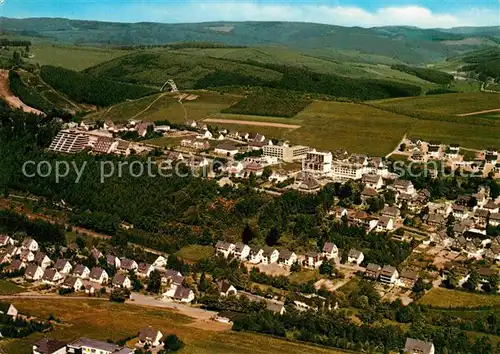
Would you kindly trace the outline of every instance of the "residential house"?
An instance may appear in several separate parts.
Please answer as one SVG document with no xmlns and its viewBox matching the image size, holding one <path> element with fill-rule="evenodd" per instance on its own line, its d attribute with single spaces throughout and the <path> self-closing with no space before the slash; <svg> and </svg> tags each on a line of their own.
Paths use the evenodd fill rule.
<svg viewBox="0 0 500 354">
<path fill-rule="evenodd" d="M 218 254 L 221 254 L 225 257 L 223 258 L 228 258 L 229 255 L 234 252 L 235 246 L 234 244 L 228 242 L 222 241 L 218 241 L 215 246 L 217 255 Z"/>
<path fill-rule="evenodd" d="M 385 216 L 381 216 L 378 220 L 378 222 L 376 228 L 377 232 L 385 232 L 390 231 L 394 229 L 394 221 L 391 217 Z"/>
<path fill-rule="evenodd" d="M 350 249 L 348 255 L 348 263 L 354 263 L 358 265 L 361 264 L 364 259 L 364 254 L 360 251 L 357 250 L 353 248 L 354 249 Z"/>
<path fill-rule="evenodd" d="M 60 283 L 63 279 L 62 275 L 54 268 L 49 268 L 44 271 L 44 273 L 42 279 L 42 281 L 46 284 L 52 285 L 56 285 Z"/>
<path fill-rule="evenodd" d="M 226 156 L 233 156 L 238 153 L 238 148 L 231 144 L 226 142 L 224 142 L 218 145 L 217 145 L 214 151 L 217 155 L 218 154 Z"/>
<path fill-rule="evenodd" d="M 68 344 L 67 345 L 67 354 L 88 354 L 113 354 L 123 348 L 118 345 L 102 341 L 95 340 L 86 338 L 81 338 Z"/>
<path fill-rule="evenodd" d="M 361 198 L 363 202 L 365 202 L 372 198 L 376 197 L 378 196 L 378 192 L 375 189 L 365 186 L 361 194 Z"/>
<path fill-rule="evenodd" d="M 276 249 L 271 247 L 265 246 L 264 245 L 263 250 L 261 262 L 264 264 L 272 264 L 277 262 L 279 258 L 279 251 Z"/>
<path fill-rule="evenodd" d="M 380 272 L 380 273 L 379 277 L 381 282 L 382 282 L 390 284 L 394 284 L 399 277 L 399 274 L 396 268 L 393 267 L 388 265 L 385 265 Z"/>
<path fill-rule="evenodd" d="M 250 263 L 259 264 L 262 260 L 264 250 L 262 248 L 258 247 L 255 247 L 250 250 L 250 255 L 249 253 L 250 258 L 249 259 Z"/>
<path fill-rule="evenodd" d="M 138 268 L 138 264 L 133 260 L 125 258 L 122 258 L 120 261 L 120 268 L 126 271 L 136 271 Z"/>
<path fill-rule="evenodd" d="M 172 299 L 185 303 L 189 303 L 193 301 L 194 299 L 194 292 L 190 289 L 185 287 L 179 286 L 178 286 L 175 291 L 174 296 L 173 294 Z"/>
<path fill-rule="evenodd" d="M 486 209 L 490 211 L 490 213 L 499 213 L 500 211 L 500 206 L 493 201 L 489 200 L 484 206 L 484 209 Z"/>
<path fill-rule="evenodd" d="M 431 213 L 433 214 L 428 214 L 424 217 L 424 221 L 430 226 L 437 228 L 440 228 L 444 226 L 446 222 L 446 219 L 441 214 Z"/>
<path fill-rule="evenodd" d="M 395 180 L 392 186 L 394 189 L 400 193 L 409 194 L 411 195 L 415 193 L 415 189 L 413 184 L 412 182 L 407 180 L 406 180 L 399 179 Z"/>
<path fill-rule="evenodd" d="M 364 274 L 364 277 L 369 279 L 376 280 L 378 279 L 381 269 L 382 269 L 380 265 L 372 263 L 369 263 L 366 268 L 366 270 Z"/>
<path fill-rule="evenodd" d="M 7 264 L 11 262 L 12 258 L 12 257 L 9 253 L 4 250 L 3 249 L 0 253 L 0 264 Z"/>
<path fill-rule="evenodd" d="M 304 265 L 305 267 L 310 268 L 317 268 L 322 264 L 323 260 L 322 254 L 317 252 L 307 252 L 305 256 Z"/>
<path fill-rule="evenodd" d="M 165 267 L 167 263 L 167 259 L 163 256 L 159 255 L 153 263 L 153 266 L 156 267 Z"/>
<path fill-rule="evenodd" d="M 3 247 L 9 245 L 9 244 L 12 245 L 14 244 L 14 241 L 10 236 L 3 234 L 1 235 L 0 236 L 0 247 Z"/>
<path fill-rule="evenodd" d="M 65 259 L 58 259 L 55 264 L 54 267 L 59 273 L 64 274 L 69 274 L 72 270 L 73 267 L 69 261 Z"/>
<path fill-rule="evenodd" d="M 113 266 L 117 269 L 120 269 L 121 265 L 121 262 L 119 258 L 113 255 L 107 255 L 106 258 L 106 263 L 111 266 Z"/>
<path fill-rule="evenodd" d="M 383 185 L 383 180 L 381 176 L 380 175 L 372 174 L 364 174 L 362 178 L 362 182 L 364 183 L 366 187 L 377 190 L 381 189 Z"/>
<path fill-rule="evenodd" d="M 494 214 L 490 214 L 489 221 L 489 226 L 495 227 L 499 227 L 500 225 L 500 213 L 492 213 Z"/>
<path fill-rule="evenodd" d="M 35 354 L 67 354 L 66 347 L 66 343 L 60 341 L 44 338 L 40 339 L 40 340 L 33 344 L 32 353 Z"/>
<path fill-rule="evenodd" d="M 22 249 L 20 255 L 19 254 L 20 258 L 21 259 L 25 262 L 32 262 L 35 260 L 35 256 L 33 252 L 28 249 Z"/>
<path fill-rule="evenodd" d="M 156 347 L 160 345 L 163 337 L 163 334 L 157 329 L 152 328 L 154 327 L 148 326 L 150 327 L 145 327 L 141 329 L 138 336 L 139 342 L 140 345 L 143 346 L 147 345 L 149 347 Z"/>
<path fill-rule="evenodd" d="M 395 219 L 399 217 L 400 215 L 400 211 L 398 208 L 390 206 L 385 206 L 383 210 L 381 212 L 382 215 L 387 217 Z"/>
<path fill-rule="evenodd" d="M 74 269 L 72 274 L 79 278 L 84 279 L 85 279 L 89 278 L 90 274 L 90 269 L 86 266 L 81 264 L 77 264 Z"/>
<path fill-rule="evenodd" d="M 8 268 L 8 272 L 13 273 L 19 272 L 20 271 L 26 268 L 26 263 L 24 262 L 20 259 L 15 259 L 10 265 Z"/>
<path fill-rule="evenodd" d="M 234 257 L 240 260 L 246 260 L 250 253 L 250 247 L 247 245 L 240 242 L 238 243 L 236 243 L 234 249 Z"/>
<path fill-rule="evenodd" d="M 488 223 L 488 218 L 490 213 L 489 210 L 485 209 L 476 209 L 475 213 L 474 214 L 474 219 L 476 223 L 476 227 L 478 227 L 482 229 L 484 229 L 487 227 Z"/>
<path fill-rule="evenodd" d="M 99 267 L 93 267 L 90 273 L 89 278 L 91 282 L 93 282 L 97 283 L 101 285 L 107 283 L 109 278 L 109 277 L 106 271 Z"/>
<path fill-rule="evenodd" d="M 32 252 L 36 252 L 40 249 L 39 248 L 38 242 L 31 238 L 27 238 L 23 240 L 22 244 L 22 248 L 30 250 Z"/>
<path fill-rule="evenodd" d="M 29 264 L 26 269 L 24 275 L 24 276 L 27 280 L 31 280 L 36 281 L 42 279 L 42 278 L 44 274 L 44 270 L 40 267 L 35 264 Z"/>
<path fill-rule="evenodd" d="M 100 260 L 99 259 L 103 257 L 103 254 L 99 250 L 94 247 L 93 247 L 90 253 L 91 256 L 96 262 Z"/>
<path fill-rule="evenodd" d="M 175 270 L 167 269 L 165 273 L 163 274 L 162 278 L 162 282 L 169 282 L 170 284 L 174 284 L 179 286 L 183 284 L 184 278 L 180 272 Z"/>
<path fill-rule="evenodd" d="M 198 156 L 192 156 L 190 160 L 188 162 L 189 166 L 196 168 L 200 168 L 205 167 L 209 165 L 208 159 L 204 158 L 206 157 Z"/>
<path fill-rule="evenodd" d="M 126 156 L 130 155 L 131 151 L 130 145 L 131 146 L 130 142 L 123 140 L 118 140 L 118 143 L 114 151 L 115 154 L 119 155 Z"/>
<path fill-rule="evenodd" d="M 52 262 L 50 258 L 44 253 L 40 251 L 37 251 L 35 255 L 35 260 L 33 261 L 43 269 L 45 270 L 46 268 L 51 266 Z"/>
<path fill-rule="evenodd" d="M 407 338 L 406 341 L 403 353 L 406 354 L 435 354 L 435 348 L 433 343 L 431 342 L 427 342 L 411 338 Z"/>
<path fill-rule="evenodd" d="M 63 288 L 67 289 L 71 289 L 74 291 L 79 291 L 82 289 L 83 285 L 83 283 L 81 279 L 75 276 L 67 276 L 64 280 L 61 286 Z"/>
<path fill-rule="evenodd" d="M 221 280 L 216 283 L 218 289 L 221 296 L 225 296 L 236 295 L 237 293 L 237 289 L 226 280 Z"/>
<path fill-rule="evenodd" d="M 197 136 L 198 139 L 211 139 L 213 138 L 213 134 L 208 130 L 204 130 L 199 134 Z"/>
<path fill-rule="evenodd" d="M 284 265 L 289 267 L 294 263 L 297 261 L 297 257 L 295 253 L 286 249 L 283 249 L 279 251 L 278 262 L 279 264 Z"/>
<path fill-rule="evenodd" d="M 130 279 L 128 276 L 120 273 L 117 273 L 114 277 L 112 281 L 113 288 L 114 287 L 119 288 L 123 288 L 130 289 L 132 286 Z"/>
<path fill-rule="evenodd" d="M 407 271 L 402 271 L 399 277 L 398 281 L 398 285 L 405 288 L 412 289 L 418 279 L 418 272 L 411 271 L 405 270 Z"/>
<path fill-rule="evenodd" d="M 141 262 L 138 264 L 137 275 L 138 277 L 142 277 L 144 278 L 149 277 L 149 276 L 154 269 L 155 269 L 153 265 L 147 263 Z"/>
<path fill-rule="evenodd" d="M 330 242 L 326 242 L 323 247 L 323 251 L 322 256 L 328 259 L 337 259 L 338 257 L 338 249 L 336 245 L 334 243 Z"/>
<path fill-rule="evenodd" d="M 454 204 L 452 208 L 452 212 L 455 219 L 458 220 L 463 220 L 467 218 L 468 217 L 468 213 L 466 208 L 464 205 Z"/>
<path fill-rule="evenodd" d="M 16 319 L 18 315 L 18 311 L 14 305 L 8 303 L 2 302 L 0 302 L 0 313 L 4 314 L 13 318 L 14 319 Z"/>
</svg>

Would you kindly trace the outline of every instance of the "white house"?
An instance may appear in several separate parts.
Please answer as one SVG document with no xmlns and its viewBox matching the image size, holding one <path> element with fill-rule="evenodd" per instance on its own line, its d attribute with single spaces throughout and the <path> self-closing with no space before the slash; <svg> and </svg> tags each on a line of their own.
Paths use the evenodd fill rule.
<svg viewBox="0 0 500 354">
<path fill-rule="evenodd" d="M 261 262 L 264 264 L 272 264 L 277 262 L 279 258 L 279 251 L 276 249 L 271 247 L 265 246 L 263 249 L 262 257 Z"/>
<path fill-rule="evenodd" d="M 250 247 L 247 245 L 240 242 L 235 244 L 234 252 L 234 256 L 239 259 L 242 260 L 246 260 L 250 253 Z"/>
<path fill-rule="evenodd" d="M 121 259 L 120 260 L 120 268 L 127 271 L 135 271 L 138 269 L 138 265 L 136 261 L 127 258 L 123 258 Z"/>
<path fill-rule="evenodd" d="M 279 251 L 278 263 L 289 267 L 297 261 L 297 257 L 295 253 L 290 251 L 286 249 L 283 249 Z"/>
<path fill-rule="evenodd" d="M 191 289 L 175 284 L 171 284 L 171 285 L 168 290 L 161 295 L 165 298 L 169 298 L 180 302 L 186 303 L 191 303 L 194 299 L 194 293 Z"/>
<path fill-rule="evenodd" d="M 145 327 L 141 329 L 138 336 L 140 346 L 148 345 L 150 347 L 154 347 L 152 348 L 159 346 L 161 343 L 161 339 L 163 338 L 163 334 L 158 330 L 153 328 L 154 327 L 148 326 L 150 327 Z"/>
<path fill-rule="evenodd" d="M 364 174 L 362 178 L 362 182 L 364 183 L 366 187 L 377 190 L 381 189 L 383 185 L 383 180 L 381 176 L 380 175 L 372 174 Z"/>
<path fill-rule="evenodd" d="M 80 264 L 77 264 L 74 269 L 73 272 L 73 274 L 77 277 L 82 279 L 86 279 L 89 277 L 90 273 L 90 269 L 84 265 Z"/>
<path fill-rule="evenodd" d="M 58 259 L 55 264 L 54 268 L 59 272 L 63 274 L 69 274 L 72 270 L 73 267 L 69 261 L 65 259 Z"/>
<path fill-rule="evenodd" d="M 119 258 L 113 255 L 107 255 L 106 257 L 106 261 L 108 265 L 113 266 L 117 269 L 120 269 L 121 265 L 121 262 Z"/>
<path fill-rule="evenodd" d="M 50 258 L 44 253 L 40 251 L 38 251 L 35 255 L 35 263 L 45 270 L 48 266 L 49 268 L 52 262 Z"/>
<path fill-rule="evenodd" d="M 21 260 L 22 260 L 25 262 L 32 262 L 35 260 L 35 256 L 33 252 L 28 249 L 22 249 L 20 255 L 19 255 Z"/>
<path fill-rule="evenodd" d="M 42 279 L 42 278 L 44 274 L 44 270 L 40 267 L 35 264 L 29 264 L 26 269 L 25 272 L 24 277 L 28 280 L 32 280 L 36 281 Z"/>
<path fill-rule="evenodd" d="M 202 139 L 211 139 L 213 138 L 213 134 L 208 130 L 206 130 L 201 134 L 197 135 L 197 138 Z"/>
<path fill-rule="evenodd" d="M 219 290 L 221 296 L 237 295 L 237 289 L 226 280 L 221 280 L 217 282 L 217 287 Z"/>
<path fill-rule="evenodd" d="M 431 342 L 427 342 L 411 338 L 407 338 L 404 349 L 403 353 L 406 354 L 435 354 L 435 348 L 433 343 Z"/>
<path fill-rule="evenodd" d="M 50 268 L 45 270 L 42 279 L 43 283 L 51 285 L 55 285 L 61 282 L 63 279 L 62 275 L 54 268 Z"/>
<path fill-rule="evenodd" d="M 163 256 L 159 255 L 153 263 L 153 266 L 156 267 L 165 267 L 167 263 L 167 259 Z"/>
<path fill-rule="evenodd" d="M 333 243 L 329 242 L 326 242 L 323 247 L 323 251 L 322 256 L 327 258 L 328 259 L 334 259 L 338 258 L 338 250 L 337 246 Z"/>
<path fill-rule="evenodd" d="M 90 281 L 103 285 L 102 284 L 107 283 L 109 277 L 106 271 L 99 267 L 93 267 L 89 275 Z"/>
<path fill-rule="evenodd" d="M 22 248 L 24 248 L 29 250 L 32 252 L 36 252 L 40 249 L 39 248 L 38 242 L 31 238 L 26 238 L 22 243 Z"/>
<path fill-rule="evenodd" d="M 249 253 L 250 258 L 249 259 L 250 263 L 257 264 L 261 262 L 262 260 L 264 250 L 262 248 L 258 247 L 255 247 L 250 250 L 250 255 Z"/>
<path fill-rule="evenodd" d="M 113 354 L 117 352 L 122 348 L 118 345 L 102 341 L 95 340 L 86 338 L 81 338 L 67 344 L 67 353 L 70 354 L 78 353 L 106 354 Z"/>
<path fill-rule="evenodd" d="M 142 263 L 139 263 L 137 271 L 137 276 L 142 277 L 149 277 L 150 273 L 154 270 L 154 266 L 150 264 L 141 262 Z"/>
<path fill-rule="evenodd" d="M 67 289 L 71 289 L 74 291 L 79 291 L 82 289 L 83 285 L 83 283 L 81 279 L 75 276 L 67 276 L 64 280 L 62 284 L 62 287 Z"/>
<path fill-rule="evenodd" d="M 304 264 L 305 267 L 310 268 L 317 268 L 322 264 L 323 260 L 322 254 L 317 252 L 308 252 L 305 257 Z"/>
<path fill-rule="evenodd" d="M 415 189 L 413 184 L 411 181 L 398 179 L 394 181 L 393 188 L 400 193 L 409 194 L 411 195 L 415 193 Z"/>
<path fill-rule="evenodd" d="M 222 241 L 218 241 L 215 246 L 217 255 L 218 254 L 222 254 L 225 258 L 228 258 L 229 255 L 234 252 L 235 246 L 234 244 L 227 242 Z"/>
<path fill-rule="evenodd" d="M 385 232 L 390 231 L 394 229 L 394 221 L 391 217 L 385 216 L 381 216 L 378 221 L 376 228 L 377 232 Z"/>
<path fill-rule="evenodd" d="M 394 284 L 397 280 L 399 278 L 399 274 L 396 268 L 393 267 L 388 265 L 385 265 L 380 272 L 379 277 L 380 281 L 385 283 Z"/>
<path fill-rule="evenodd" d="M 362 252 L 355 249 L 351 249 L 348 254 L 348 263 L 356 263 L 357 265 L 361 264 L 364 259 L 364 255 Z"/>
<path fill-rule="evenodd" d="M 489 225 L 493 227 L 497 227 L 500 226 L 500 213 L 494 213 L 490 215 L 489 220 Z"/>
<path fill-rule="evenodd" d="M 9 245 L 9 244 L 12 245 L 14 244 L 14 240 L 12 238 L 7 235 L 0 235 L 0 247 L 3 247 Z"/>
<path fill-rule="evenodd" d="M 130 289 L 132 286 L 130 279 L 128 276 L 123 274 L 117 273 L 114 277 L 112 281 L 112 282 L 113 287 L 119 288 L 123 288 Z"/>
</svg>

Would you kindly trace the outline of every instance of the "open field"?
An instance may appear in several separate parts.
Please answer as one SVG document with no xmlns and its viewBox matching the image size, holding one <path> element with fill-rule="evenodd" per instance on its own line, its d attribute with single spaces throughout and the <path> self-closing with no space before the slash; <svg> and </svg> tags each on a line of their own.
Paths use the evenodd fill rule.
<svg viewBox="0 0 500 354">
<path fill-rule="evenodd" d="M 290 281 L 296 283 L 301 284 L 306 283 L 312 280 L 318 279 L 323 277 L 324 276 L 320 275 L 318 270 L 302 269 L 298 272 L 292 272 L 288 277 Z"/>
<path fill-rule="evenodd" d="M 473 149 L 484 149 L 493 146 L 500 146 L 500 126 L 486 126 L 467 124 L 462 124 L 454 122 L 425 120 L 417 120 L 410 130 L 408 138 L 417 138 L 427 140 L 438 140 L 444 143 L 457 143 L 465 147 Z"/>
<path fill-rule="evenodd" d="M 200 329 L 189 325 L 191 321 L 188 317 L 164 309 L 143 307 L 132 305 L 111 303 L 107 301 L 87 299 L 79 300 L 64 300 L 54 301 L 49 299 L 25 300 L 17 299 L 12 301 L 20 311 L 46 319 L 52 314 L 63 323 L 56 325 L 56 329 L 52 332 L 47 333 L 47 337 L 68 341 L 84 336 L 102 340 L 110 339 L 116 341 L 127 337 L 136 335 L 142 327 L 150 325 L 161 330 L 165 334 L 176 334 L 187 345 L 178 353 L 183 354 L 216 354 L 221 353 L 248 354 L 257 353 L 268 354 L 283 353 L 300 354 L 306 352 L 312 354 L 339 354 L 344 352 L 295 343 L 256 334 L 225 331 L 221 332 Z M 26 338 L 0 342 L 0 346 L 6 353 L 29 354 L 32 350 L 32 343 L 44 335 L 37 333 Z M 259 342 L 259 346 L 254 345 Z"/>
<path fill-rule="evenodd" d="M 296 125 L 280 123 L 268 122 L 249 121 L 245 120 L 233 120 L 227 119 L 229 120 L 213 118 L 208 118 L 203 121 L 209 123 L 223 123 L 241 125 L 260 126 L 265 127 L 269 127 L 289 129 L 295 129 L 300 128 L 300 125 Z"/>
<path fill-rule="evenodd" d="M 70 46 L 61 46 L 46 44 L 41 45 L 35 45 L 31 47 L 31 53 L 35 55 L 35 57 L 27 60 L 28 62 L 35 63 L 42 65 L 51 65 L 79 71 L 112 59 L 129 54 L 130 51 L 101 48 Z"/>
<path fill-rule="evenodd" d="M 293 143 L 306 145 L 324 150 L 346 149 L 351 152 L 379 155 L 384 155 L 393 150 L 415 120 L 411 118 L 358 104 L 337 102 L 315 101 L 294 118 L 302 121 L 302 127 L 291 132 L 287 136 Z"/>
<path fill-rule="evenodd" d="M 419 300 L 419 303 L 436 307 L 441 307 L 445 308 L 454 307 L 468 307 L 472 308 L 484 306 L 500 306 L 500 296 L 496 295 L 477 294 L 441 288 L 433 288 Z"/>
<path fill-rule="evenodd" d="M 178 101 L 177 95 L 172 94 L 164 95 L 159 98 L 160 94 L 153 95 L 139 99 L 118 104 L 109 108 L 91 114 L 87 117 L 102 120 L 125 121 L 133 117 L 146 121 L 150 121 L 167 120 L 173 123 L 181 123 L 185 121 L 185 116 L 187 111 L 187 119 L 192 120 L 198 120 L 219 112 L 240 99 L 242 97 L 228 94 L 223 95 L 212 92 L 202 91 L 191 92 L 199 97 L 194 100 L 188 101 L 183 101 L 184 108 Z"/>
<path fill-rule="evenodd" d="M 15 284 L 14 283 L 7 280 L 0 280 L 0 295 L 9 295 L 19 293 L 24 291 L 26 290 L 22 287 Z"/>
<path fill-rule="evenodd" d="M 492 93 L 472 92 L 466 93 L 446 94 L 406 98 L 402 98 L 374 101 L 370 102 L 385 108 L 395 109 L 402 112 L 409 111 L 445 115 L 456 115 L 484 110 L 496 109 L 500 108 L 500 94 Z"/>
<path fill-rule="evenodd" d="M 196 262 L 211 257 L 214 253 L 214 249 L 212 246 L 194 245 L 190 245 L 182 248 L 174 254 L 187 261 Z"/>
</svg>

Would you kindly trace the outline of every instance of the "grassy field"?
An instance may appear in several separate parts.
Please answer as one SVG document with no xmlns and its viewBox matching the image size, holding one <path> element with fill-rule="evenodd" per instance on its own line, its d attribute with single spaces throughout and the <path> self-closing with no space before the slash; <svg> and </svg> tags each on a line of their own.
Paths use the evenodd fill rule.
<svg viewBox="0 0 500 354">
<path fill-rule="evenodd" d="M 206 259 L 212 256 L 214 252 L 214 248 L 212 246 L 192 245 L 184 247 L 174 254 L 187 261 L 196 262 L 200 260 Z"/>
<path fill-rule="evenodd" d="M 374 101 L 370 101 L 379 106 L 404 111 L 410 111 L 435 114 L 448 115 L 454 115 L 492 109 L 496 109 L 500 108 L 500 95 L 495 93 L 470 92 L 466 93 L 462 93 L 426 96 L 406 98 L 402 98 Z"/>
<path fill-rule="evenodd" d="M 320 275 L 318 270 L 314 270 L 302 269 L 298 272 L 292 272 L 288 277 L 290 281 L 296 283 L 301 284 L 309 282 L 311 280 L 317 280 L 323 277 L 324 276 Z"/>
<path fill-rule="evenodd" d="M 24 291 L 26 290 L 22 287 L 12 282 L 5 280 L 0 280 L 0 295 L 9 295 L 19 293 Z"/>
<path fill-rule="evenodd" d="M 35 55 L 35 57 L 31 59 L 27 59 L 28 62 L 35 63 L 42 65 L 53 65 L 79 71 L 93 66 L 103 62 L 111 60 L 130 53 L 130 51 L 101 48 L 70 46 L 62 46 L 46 44 L 41 45 L 35 45 L 31 47 L 31 53 Z"/>
<path fill-rule="evenodd" d="M 427 140 L 438 140 L 444 143 L 457 143 L 465 147 L 475 149 L 484 149 L 491 146 L 496 147 L 500 147 L 500 126 L 486 126 L 467 124 L 462 124 L 454 122 L 423 120 L 417 120 L 410 130 L 409 137 Z"/>
<path fill-rule="evenodd" d="M 107 109 L 92 113 L 87 117 L 102 120 L 125 121 L 130 118 L 135 117 L 144 121 L 150 121 L 167 120 L 174 123 L 181 123 L 185 121 L 185 112 L 177 97 L 172 94 L 165 95 L 160 97 L 160 93 L 139 99 L 118 104 Z M 199 96 L 195 100 L 183 102 L 189 120 L 199 120 L 217 113 L 238 101 L 242 97 L 228 94 L 223 95 L 212 92 L 200 91 L 193 91 L 192 94 Z"/>
<path fill-rule="evenodd" d="M 301 121 L 302 127 L 289 133 L 288 138 L 294 143 L 307 145 L 319 149 L 332 151 L 339 148 L 346 149 L 351 152 L 363 153 L 375 155 L 384 155 L 393 150 L 415 120 L 405 116 L 394 114 L 362 105 L 350 103 L 315 101 L 294 118 Z"/>
<path fill-rule="evenodd" d="M 20 312 L 47 319 L 52 313 L 62 323 L 53 331 L 46 335 L 51 338 L 68 341 L 84 336 L 100 340 L 119 340 L 123 338 L 136 335 L 142 327 L 150 325 L 161 330 L 165 334 L 176 334 L 187 345 L 178 353 L 183 354 L 212 354 L 225 353 L 244 354 L 259 353 L 266 354 L 283 353 L 300 354 L 306 352 L 312 354 L 339 354 L 344 352 L 295 343 L 251 333 L 240 333 L 228 331 L 218 332 L 203 330 L 190 325 L 191 320 L 174 312 L 156 308 L 148 308 L 131 305 L 119 304 L 98 300 L 22 300 L 18 299 L 13 302 Z M 6 353 L 27 354 L 32 352 L 32 343 L 44 335 L 38 333 L 23 339 L 4 341 L 0 342 L 0 346 Z M 254 345 L 259 342 L 259 346 Z"/>
<path fill-rule="evenodd" d="M 441 307 L 445 308 L 454 307 L 468 307 L 472 308 L 484 306 L 500 306 L 500 296 L 496 295 L 477 294 L 473 294 L 465 292 L 452 290 L 441 288 L 433 288 L 419 300 L 419 303 L 426 305 L 431 305 L 435 307 Z"/>
</svg>

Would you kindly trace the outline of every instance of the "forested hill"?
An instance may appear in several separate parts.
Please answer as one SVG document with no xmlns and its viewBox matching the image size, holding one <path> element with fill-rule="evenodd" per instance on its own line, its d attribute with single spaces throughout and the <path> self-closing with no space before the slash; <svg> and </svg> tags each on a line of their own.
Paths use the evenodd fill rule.
<svg viewBox="0 0 500 354">
<path fill-rule="evenodd" d="M 139 23 L 131 24 L 44 18 L 22 19 L 2 18 L 2 25 L 4 30 L 12 33 L 55 40 L 63 43 L 95 45 L 156 45 L 181 42 L 217 42 L 229 45 L 245 45 L 252 46 L 277 45 L 312 53 L 321 53 L 325 55 L 338 50 L 351 51 L 393 58 L 410 63 L 417 64 L 439 60 L 486 46 L 499 46 L 500 30 L 493 28 L 471 28 L 466 31 L 456 30 L 422 29 L 410 27 L 392 27 L 370 28 L 346 27 L 308 23 L 280 22 L 221 22 L 182 24 Z"/>
</svg>

